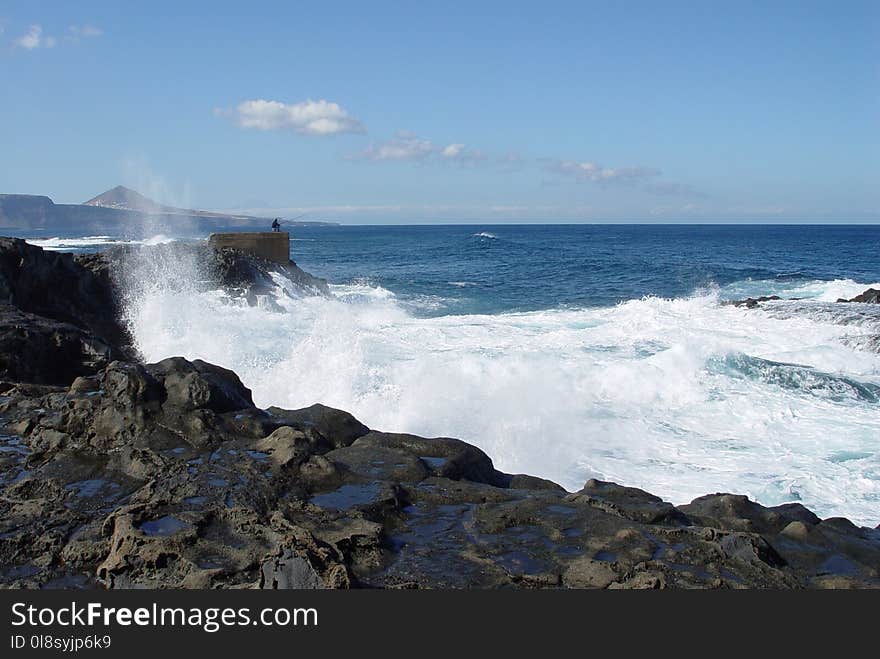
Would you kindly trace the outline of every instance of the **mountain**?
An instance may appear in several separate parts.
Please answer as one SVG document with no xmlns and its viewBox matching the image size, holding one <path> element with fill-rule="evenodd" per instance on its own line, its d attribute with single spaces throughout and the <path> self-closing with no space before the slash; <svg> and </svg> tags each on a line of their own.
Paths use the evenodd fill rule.
<svg viewBox="0 0 880 659">
<path fill-rule="evenodd" d="M 182 209 L 178 209 L 160 204 L 131 189 L 119 185 L 85 202 L 84 205 L 147 212 L 181 212 Z"/>
<path fill-rule="evenodd" d="M 47 196 L 12 194 L 0 194 L 0 227 L 19 231 L 82 232 L 140 235 L 154 235 L 158 233 L 197 235 L 212 231 L 227 230 L 269 230 L 272 218 L 178 208 L 158 203 L 131 189 L 121 186 L 117 186 L 81 204 L 56 204 Z M 286 226 L 314 226 L 331 225 L 334 223 L 311 221 L 286 221 Z"/>
</svg>

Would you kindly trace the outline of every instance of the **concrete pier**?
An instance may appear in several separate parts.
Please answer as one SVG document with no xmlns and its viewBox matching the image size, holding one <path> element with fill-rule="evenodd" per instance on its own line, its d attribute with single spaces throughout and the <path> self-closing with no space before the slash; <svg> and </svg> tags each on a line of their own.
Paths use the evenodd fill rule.
<svg viewBox="0 0 880 659">
<path fill-rule="evenodd" d="M 289 232 L 236 232 L 234 233 L 215 233 L 210 235 L 209 242 L 215 248 L 232 248 L 250 253 L 267 260 L 286 265 L 290 259 Z"/>
</svg>

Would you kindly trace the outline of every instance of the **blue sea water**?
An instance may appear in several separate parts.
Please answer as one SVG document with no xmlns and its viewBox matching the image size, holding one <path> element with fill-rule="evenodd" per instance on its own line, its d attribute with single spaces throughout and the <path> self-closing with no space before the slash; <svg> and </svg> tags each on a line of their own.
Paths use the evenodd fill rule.
<svg viewBox="0 0 880 659">
<path fill-rule="evenodd" d="M 566 307 L 598 307 L 647 296 L 677 298 L 714 286 L 725 288 L 732 296 L 784 292 L 817 281 L 850 280 L 860 282 L 880 282 L 880 225 L 420 225 L 416 226 L 343 226 L 291 227 L 292 258 L 305 269 L 336 284 L 366 283 L 387 289 L 403 300 L 410 300 L 419 314 L 487 314 Z M 49 238 L 30 233 L 31 242 L 54 249 L 89 252 L 126 240 L 124 236 L 87 236 L 86 230 Z M 135 242 L 161 242 L 172 239 L 165 236 Z"/>
<path fill-rule="evenodd" d="M 125 317 L 143 354 L 150 362 L 174 355 L 204 359 L 236 370 L 261 406 L 302 407 L 318 402 L 350 411 L 373 429 L 462 438 L 483 448 L 502 470 L 548 477 L 575 491 L 590 477 L 644 488 L 678 504 L 717 490 L 745 494 L 769 506 L 797 500 L 824 516 L 841 515 L 874 527 L 880 522 L 880 306 L 835 302 L 880 286 L 880 226 L 508 225 L 454 226 L 291 227 L 293 259 L 303 268 L 330 281 L 333 298 L 301 297 L 279 276 L 273 304 L 247 305 L 221 291 L 202 289 L 184 262 L 175 281 L 194 281 L 191 290 L 168 285 L 149 268 L 134 277 L 125 295 Z M 46 249 L 95 250 L 127 240 L 118 236 L 91 236 L 85 230 L 77 235 L 31 238 Z M 753 309 L 724 305 L 724 301 L 765 294 L 784 298 Z M 168 230 L 164 236 L 140 237 L 139 243 L 164 242 L 175 238 Z"/>
<path fill-rule="evenodd" d="M 292 228 L 292 257 L 304 268 L 335 283 L 369 282 L 413 301 L 420 314 L 488 314 L 564 307 L 605 306 L 646 296 L 682 297 L 711 286 L 728 287 L 731 294 L 770 294 L 819 280 L 849 279 L 862 282 L 880 282 L 880 226 L 564 225 L 466 226 L 360 226 Z"/>
</svg>

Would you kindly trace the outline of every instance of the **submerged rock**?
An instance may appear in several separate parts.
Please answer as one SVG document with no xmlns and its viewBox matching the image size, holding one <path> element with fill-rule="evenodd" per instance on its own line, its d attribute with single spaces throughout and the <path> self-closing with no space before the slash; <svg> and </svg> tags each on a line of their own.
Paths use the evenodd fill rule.
<svg viewBox="0 0 880 659">
<path fill-rule="evenodd" d="M 849 299 L 841 298 L 837 300 L 838 303 L 845 302 L 874 304 L 880 304 L 880 290 L 869 288 L 861 294 Z"/>
<path fill-rule="evenodd" d="M 782 299 L 778 296 L 774 295 L 762 296 L 755 298 L 751 297 L 739 300 L 726 301 L 721 304 L 726 305 L 749 308 L 750 309 L 758 307 L 760 303 L 771 301 L 778 301 Z"/>
</svg>

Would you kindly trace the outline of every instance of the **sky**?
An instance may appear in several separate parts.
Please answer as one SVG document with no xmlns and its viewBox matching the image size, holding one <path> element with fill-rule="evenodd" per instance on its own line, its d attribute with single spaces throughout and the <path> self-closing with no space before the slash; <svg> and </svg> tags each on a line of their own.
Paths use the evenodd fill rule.
<svg viewBox="0 0 880 659">
<path fill-rule="evenodd" d="M 165 203 L 197 208 L 230 209 L 349 223 L 543 222 L 880 222 L 880 1 L 700 2 L 334 2 L 54 2 L 0 0 L 0 193 L 46 194 L 58 203 L 80 203 L 120 183 Z"/>
</svg>

